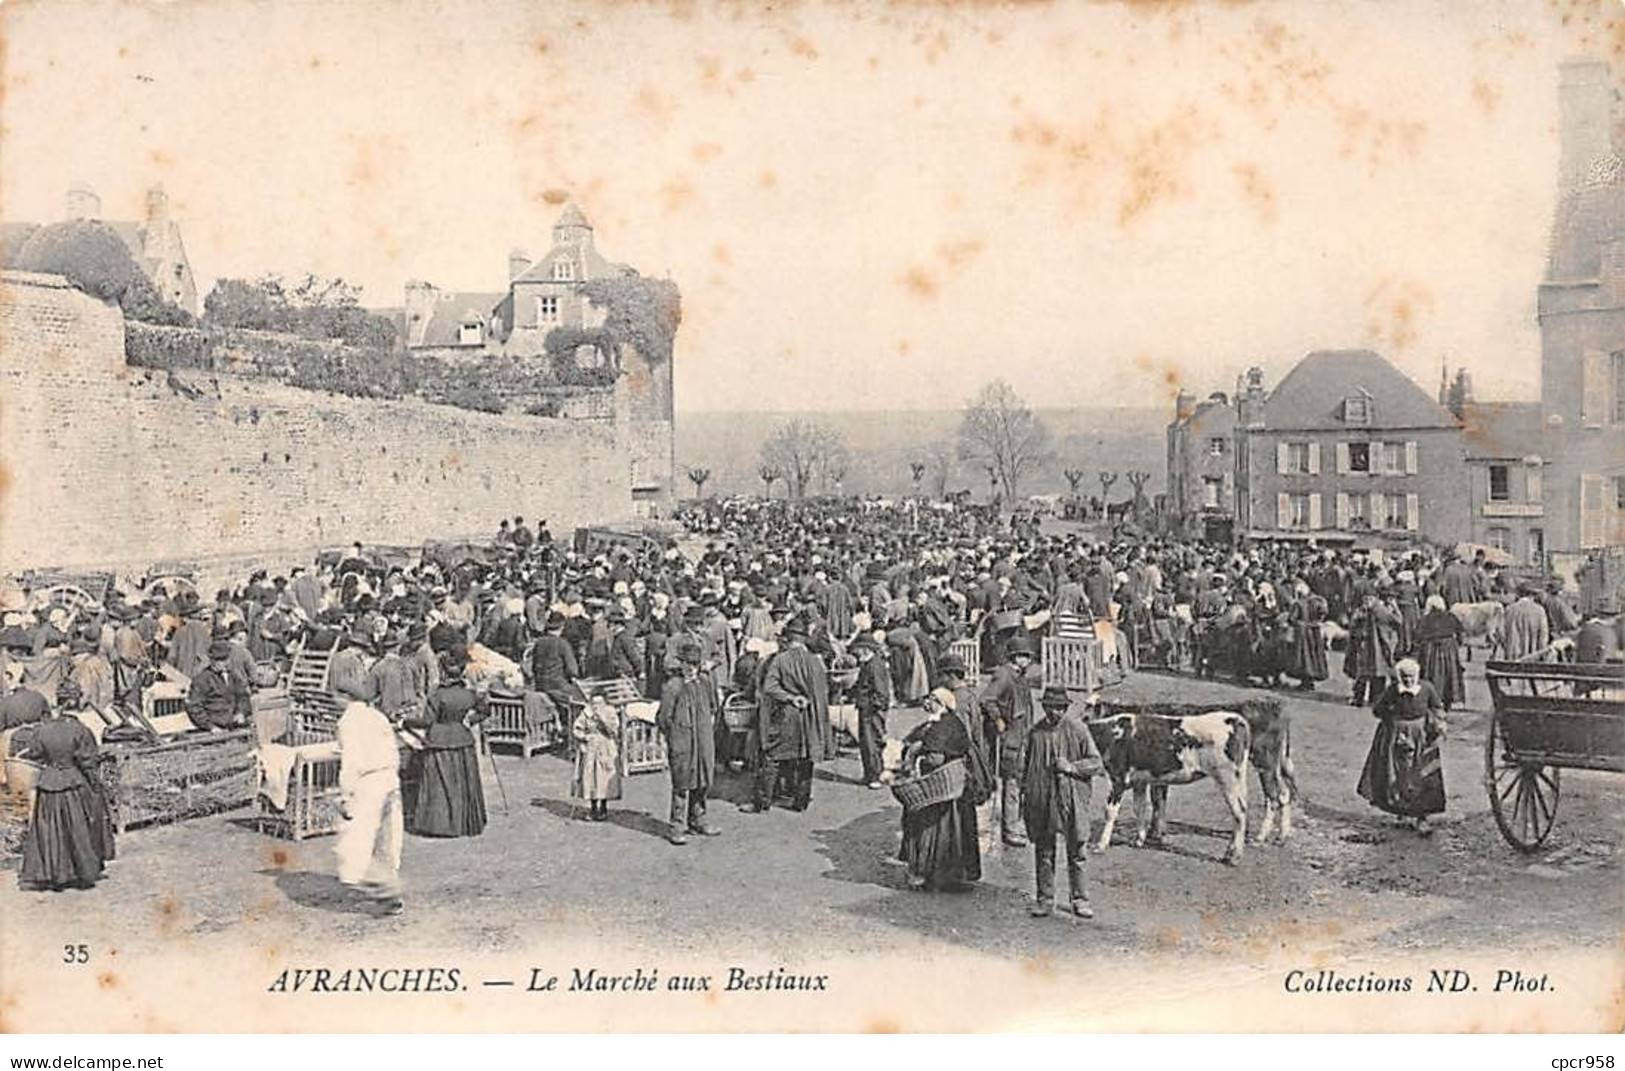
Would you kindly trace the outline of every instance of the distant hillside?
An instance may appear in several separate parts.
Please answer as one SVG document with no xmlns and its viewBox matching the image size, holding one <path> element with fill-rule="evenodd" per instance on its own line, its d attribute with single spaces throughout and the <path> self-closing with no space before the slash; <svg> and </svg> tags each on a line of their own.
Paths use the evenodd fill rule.
<svg viewBox="0 0 1625 1071">
<path fill-rule="evenodd" d="M 853 458 L 843 491 L 858 494 L 901 494 L 911 489 L 910 461 L 926 458 L 933 444 L 946 443 L 951 453 L 960 423 L 960 410 L 920 410 L 912 411 L 811 413 L 778 412 L 702 412 L 677 414 L 676 443 L 679 483 L 683 494 L 693 494 L 685 474 L 692 465 L 711 468 L 712 477 L 706 488 L 707 494 L 759 493 L 763 488 L 756 474 L 760 446 L 778 425 L 796 417 L 823 422 L 843 436 Z M 1099 494 L 1096 471 L 1140 469 L 1153 474 L 1146 493 L 1161 492 L 1165 482 L 1165 426 L 1171 415 L 1166 409 L 1090 407 L 1039 411 L 1051 432 L 1057 458 L 1021 487 L 1025 495 L 1067 490 L 1063 470 L 1074 466 L 1088 472 L 1083 492 Z M 956 464 L 948 488 L 971 488 L 980 500 L 987 492 L 987 477 L 980 468 Z M 1129 497 L 1128 481 L 1120 479 L 1111 492 L 1114 500 Z"/>
</svg>

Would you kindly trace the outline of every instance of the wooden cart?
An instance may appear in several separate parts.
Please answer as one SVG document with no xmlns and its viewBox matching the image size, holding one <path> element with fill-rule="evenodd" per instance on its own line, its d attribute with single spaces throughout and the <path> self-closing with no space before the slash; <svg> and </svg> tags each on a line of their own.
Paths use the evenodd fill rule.
<svg viewBox="0 0 1625 1071">
<path fill-rule="evenodd" d="M 1547 839 L 1554 825 L 1560 800 L 1561 770 L 1566 768 L 1625 772 L 1625 664 L 1582 664 L 1526 661 L 1510 662 L 1493 661 L 1485 669 L 1494 708 L 1485 747 L 1484 783 L 1495 821 L 1505 839 L 1520 851 L 1533 852 Z"/>
<path fill-rule="evenodd" d="M 165 823 L 238 809 L 252 803 L 257 787 L 254 732 L 248 728 L 239 730 L 189 733 L 155 745 L 105 745 L 101 755 L 101 781 L 108 794 L 116 829 L 121 832 L 130 827 Z"/>
<path fill-rule="evenodd" d="M 528 692 L 524 695 L 489 693 L 486 698 L 487 719 L 481 724 L 485 749 L 499 745 L 517 747 L 522 757 L 528 758 L 538 752 L 553 749 L 568 739 L 568 725 L 563 722 L 568 713 L 553 710 L 553 705 L 542 693 Z"/>
</svg>

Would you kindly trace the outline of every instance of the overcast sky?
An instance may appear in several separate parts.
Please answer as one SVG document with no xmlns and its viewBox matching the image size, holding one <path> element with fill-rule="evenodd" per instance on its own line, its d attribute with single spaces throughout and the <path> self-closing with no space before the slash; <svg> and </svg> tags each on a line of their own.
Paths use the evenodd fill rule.
<svg viewBox="0 0 1625 1071">
<path fill-rule="evenodd" d="M 203 291 L 216 277 L 313 270 L 363 283 L 369 305 L 399 304 L 403 281 L 419 276 L 447 288 L 500 290 L 511 246 L 545 250 L 561 194 L 581 203 L 607 256 L 680 283 L 686 312 L 676 351 L 680 409 L 872 409 L 956 406 L 996 374 L 1041 405 L 1164 404 L 1177 380 L 1200 392 L 1229 387 L 1246 364 L 1262 363 L 1272 384 L 1305 352 L 1320 347 L 1374 347 L 1432 390 L 1443 358 L 1472 368 L 1481 396 L 1533 397 L 1539 382 L 1534 307 L 1554 193 L 1557 63 L 1587 48 L 1625 47 L 1618 1 L 1131 4 L 822 6 L 582 4 L 251 4 L 226 1 L 165 6 L 7 5 L 0 191 L 6 219 L 56 219 L 69 182 L 90 181 L 110 218 L 134 218 L 148 183 L 165 184 Z"/>
</svg>

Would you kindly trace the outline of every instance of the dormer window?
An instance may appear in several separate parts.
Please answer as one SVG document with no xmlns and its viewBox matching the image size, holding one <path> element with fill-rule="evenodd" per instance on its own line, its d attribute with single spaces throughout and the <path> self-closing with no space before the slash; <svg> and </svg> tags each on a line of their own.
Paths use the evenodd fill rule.
<svg viewBox="0 0 1625 1071">
<path fill-rule="evenodd" d="M 566 258 L 555 262 L 553 266 L 553 279 L 560 281 L 569 281 L 574 279 L 574 264 Z"/>
<path fill-rule="evenodd" d="M 483 341 L 483 327 L 478 321 L 471 321 L 460 324 L 459 339 L 459 345 L 481 345 Z"/>
<path fill-rule="evenodd" d="M 1368 426 L 1372 420 L 1372 412 L 1371 397 L 1362 393 L 1346 397 L 1342 404 L 1342 418 L 1344 423 L 1359 426 Z"/>
</svg>

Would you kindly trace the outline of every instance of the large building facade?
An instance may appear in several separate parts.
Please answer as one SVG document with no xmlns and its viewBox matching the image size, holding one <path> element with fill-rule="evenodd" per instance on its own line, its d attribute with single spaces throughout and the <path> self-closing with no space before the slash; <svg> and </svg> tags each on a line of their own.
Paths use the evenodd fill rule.
<svg viewBox="0 0 1625 1071">
<path fill-rule="evenodd" d="M 1543 483 L 1547 540 L 1553 550 L 1575 551 L 1625 544 L 1625 157 L 1625 114 L 1618 85 L 1605 62 L 1577 61 L 1563 65 L 1560 81 L 1561 144 L 1559 190 L 1546 273 L 1537 297 L 1541 340 L 1542 426 L 1550 445 L 1551 464 Z"/>
<path fill-rule="evenodd" d="M 1194 394 L 1181 390 L 1177 396 L 1175 419 L 1167 427 L 1167 490 L 1163 508 L 1173 517 L 1178 535 L 1227 543 L 1232 536 L 1235 511 L 1235 446 L 1236 408 L 1227 395 L 1218 391 L 1199 403 Z"/>
</svg>

